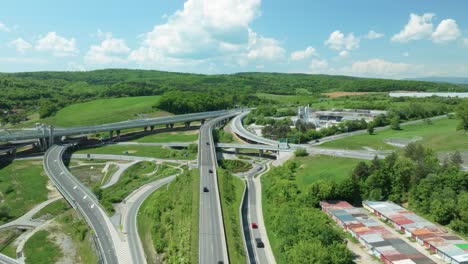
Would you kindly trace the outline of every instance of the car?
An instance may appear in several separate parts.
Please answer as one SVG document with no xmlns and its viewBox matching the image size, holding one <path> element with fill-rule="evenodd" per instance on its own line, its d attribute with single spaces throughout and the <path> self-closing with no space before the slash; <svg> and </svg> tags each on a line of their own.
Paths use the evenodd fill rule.
<svg viewBox="0 0 468 264">
<path fill-rule="evenodd" d="M 253 222 L 252 221 L 251 226 L 252 228 L 257 229 L 258 227 L 257 223 Z"/>
<path fill-rule="evenodd" d="M 220 261 L 217 262 L 217 264 L 224 264 L 224 262 L 220 260 Z"/>
<path fill-rule="evenodd" d="M 321 142 L 317 139 L 316 138 L 315 143 Z"/>
<path fill-rule="evenodd" d="M 260 238 L 257 238 L 255 239 L 257 248 L 264 248 L 264 244 Z"/>
<path fill-rule="evenodd" d="M 209 191 L 208 187 L 203 187 L 203 192 L 209 192 Z"/>
<path fill-rule="evenodd" d="M 211 169 L 209 169 L 209 173 L 213 173 L 213 170 Z"/>
<path fill-rule="evenodd" d="M 210 145 L 210 143 L 208 142 L 206 142 L 206 145 Z"/>
</svg>

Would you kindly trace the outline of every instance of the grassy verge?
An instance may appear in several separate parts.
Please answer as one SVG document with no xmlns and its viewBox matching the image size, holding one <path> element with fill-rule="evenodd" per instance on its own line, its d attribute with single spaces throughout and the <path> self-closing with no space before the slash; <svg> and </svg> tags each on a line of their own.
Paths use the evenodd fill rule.
<svg viewBox="0 0 468 264">
<path fill-rule="evenodd" d="M 147 143 L 148 141 L 149 143 L 154 142 L 189 142 L 196 141 L 198 137 L 198 131 L 196 130 L 194 131 L 185 131 L 169 132 L 157 133 L 142 137 L 132 141 Z"/>
<path fill-rule="evenodd" d="M 0 252 L 3 254 L 13 258 L 16 258 L 16 246 L 14 245 L 14 241 L 21 235 L 23 231 L 15 229 L 9 229 L 11 230 L 7 230 L 0 232 Z"/>
<path fill-rule="evenodd" d="M 186 150 L 179 150 L 168 148 L 159 147 L 151 146 L 137 146 L 115 145 L 107 145 L 109 146 L 98 147 L 94 148 L 82 149 L 75 152 L 75 153 L 84 154 L 90 153 L 95 154 L 109 154 L 120 155 L 137 156 L 154 158 L 169 159 L 188 160 L 192 160 L 196 158 L 196 153 L 192 153 Z"/>
<path fill-rule="evenodd" d="M 166 112 L 158 111 L 152 108 L 159 100 L 160 96 L 145 96 L 141 97 L 129 97 L 105 99 L 101 99 L 88 102 L 71 105 L 59 110 L 54 117 L 43 120 L 44 122 L 65 127 L 69 126 L 92 125 L 121 121 L 138 118 L 138 114 L 143 114 L 156 112 L 155 116 L 161 116 L 170 115 Z"/>
<path fill-rule="evenodd" d="M 69 169 L 71 173 L 81 181 L 84 185 L 89 187 L 95 185 L 96 183 L 100 184 L 102 180 L 106 173 L 101 172 L 105 168 L 105 164 L 93 164 L 91 165 L 81 165 L 70 167 L 69 165 Z"/>
<path fill-rule="evenodd" d="M 24 252 L 26 257 L 26 263 L 37 264 L 47 264 L 54 263 L 60 259 L 63 254 L 58 245 L 53 242 L 49 236 L 50 234 L 47 230 L 42 230 L 35 233 L 26 243 L 24 248 Z"/>
<path fill-rule="evenodd" d="M 237 178 L 227 171 L 220 169 L 218 172 L 218 181 L 221 203 L 223 214 L 223 218 L 230 262 L 233 263 L 245 263 L 246 258 L 241 230 L 240 227 L 240 219 L 239 208 L 242 200 L 242 196 L 245 186 L 244 182 Z"/>
<path fill-rule="evenodd" d="M 121 176 L 117 183 L 106 189 L 94 188 L 95 193 L 108 213 L 115 212 L 112 203 L 119 203 L 132 192 L 142 186 L 159 178 L 160 178 L 175 174 L 177 170 L 164 164 L 158 165 L 152 162 L 144 161 L 135 164 L 126 170 Z"/>
<path fill-rule="evenodd" d="M 251 168 L 252 170 L 252 165 L 249 163 L 245 161 L 239 160 L 234 160 L 224 159 L 219 162 L 220 167 L 229 171 L 233 173 L 244 172 L 249 171 Z"/>
<path fill-rule="evenodd" d="M 373 135 L 364 134 L 360 135 L 352 136 L 324 143 L 320 146 L 324 147 L 346 149 L 360 149 L 364 146 L 370 147 L 376 149 L 394 149 L 397 148 L 385 143 L 383 140 L 393 138 L 411 139 L 414 137 L 422 137 L 421 144 L 436 151 L 464 150 L 468 149 L 468 134 L 456 130 L 458 120 L 452 119 L 441 119 L 433 121 L 433 123 L 429 125 L 424 123 L 415 124 L 401 127 L 401 130 L 395 130 L 387 129 L 382 131 L 378 131 Z"/>
<path fill-rule="evenodd" d="M 46 200 L 47 200 L 47 191 L 46 187 L 48 179 L 44 174 L 41 161 L 13 161 L 13 162 L 3 167 L 0 163 L 0 224 L 10 221 L 24 214 L 38 204 Z"/>
<path fill-rule="evenodd" d="M 198 169 L 180 174 L 167 188 L 164 187 L 158 190 L 149 197 L 142 205 L 139 211 L 138 218 L 138 231 L 141 238 L 148 263 L 157 263 L 158 261 L 162 263 L 198 263 L 198 218 L 199 192 L 199 178 Z"/>
<path fill-rule="evenodd" d="M 80 263 L 87 264 L 98 263 L 98 257 L 94 248 L 94 243 L 91 237 L 92 236 L 86 223 L 82 218 L 78 216 L 77 212 L 73 210 L 69 210 L 62 214 L 57 218 L 57 222 L 60 223 L 60 228 L 63 233 L 70 237 L 76 250 L 76 254 L 75 258 L 74 263 Z"/>
<path fill-rule="evenodd" d="M 214 130 L 213 133 L 214 140 L 215 142 L 224 143 L 232 143 L 236 142 L 232 134 L 224 130 Z"/>
<path fill-rule="evenodd" d="M 32 218 L 34 219 L 41 218 L 41 220 L 48 220 L 53 218 L 68 210 L 70 206 L 64 199 L 60 199 L 58 200 L 53 202 L 43 208 L 35 214 L 34 214 Z"/>
</svg>

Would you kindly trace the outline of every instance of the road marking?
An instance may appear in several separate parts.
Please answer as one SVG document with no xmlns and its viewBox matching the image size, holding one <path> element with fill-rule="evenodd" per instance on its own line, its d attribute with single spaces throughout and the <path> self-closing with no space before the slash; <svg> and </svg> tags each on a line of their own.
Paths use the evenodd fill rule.
<svg viewBox="0 0 468 264">
<path fill-rule="evenodd" d="M 92 204 L 90 208 L 92 208 L 90 209 L 94 208 L 95 204 Z"/>
<path fill-rule="evenodd" d="M 61 175 L 63 175 L 64 174 L 63 170 L 60 174 Z"/>
<path fill-rule="evenodd" d="M 73 190 L 76 190 L 77 186 L 75 185 L 73 188 Z"/>
<path fill-rule="evenodd" d="M 87 196 L 86 194 L 83 198 L 84 201 L 87 197 Z"/>
<path fill-rule="evenodd" d="M 54 160 L 54 162 L 58 162 L 58 160 Z"/>
</svg>

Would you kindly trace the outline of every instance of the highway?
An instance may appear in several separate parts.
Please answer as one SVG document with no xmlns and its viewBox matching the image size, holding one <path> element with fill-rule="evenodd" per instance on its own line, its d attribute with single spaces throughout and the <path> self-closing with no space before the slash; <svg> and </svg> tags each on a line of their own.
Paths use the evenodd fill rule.
<svg viewBox="0 0 468 264">
<path fill-rule="evenodd" d="M 0 263 L 3 264 L 19 264 L 19 261 L 17 260 L 0 253 Z"/>
<path fill-rule="evenodd" d="M 119 122 L 100 125 L 63 128 L 55 128 L 53 136 L 58 137 L 76 135 L 83 135 L 101 132 L 106 132 L 127 129 L 149 126 L 153 126 L 177 123 L 189 122 L 214 118 L 227 115 L 238 111 L 240 110 L 223 110 L 217 111 L 196 113 L 163 117 L 131 120 Z M 24 130 L 14 130 L 0 131 L 0 142 L 14 141 L 41 138 L 49 138 L 49 131 L 44 132 L 36 129 L 26 129 Z"/>
<path fill-rule="evenodd" d="M 200 194 L 199 217 L 199 263 L 218 263 L 219 260 L 225 263 L 229 263 L 227 247 L 222 216 L 221 204 L 216 171 L 217 164 L 214 143 L 212 135 L 212 130 L 217 122 L 228 117 L 221 117 L 209 121 L 200 127 L 198 156 L 200 175 Z M 208 188 L 208 192 L 203 191 L 204 186 Z M 208 172 L 212 169 L 212 173 Z"/>
<path fill-rule="evenodd" d="M 67 146 L 52 145 L 46 153 L 44 157 L 44 167 L 47 174 L 57 188 L 69 203 L 83 215 L 89 226 L 93 229 L 100 253 L 100 255 L 104 263 L 114 264 L 115 263 L 125 263 L 123 259 L 119 259 L 116 253 L 116 248 L 121 254 L 125 254 L 125 250 L 122 250 L 121 245 L 116 245 L 116 238 L 112 236 L 110 228 L 114 228 L 108 219 L 106 213 L 101 207 L 94 195 L 69 172 L 62 160 L 62 158 Z"/>
</svg>

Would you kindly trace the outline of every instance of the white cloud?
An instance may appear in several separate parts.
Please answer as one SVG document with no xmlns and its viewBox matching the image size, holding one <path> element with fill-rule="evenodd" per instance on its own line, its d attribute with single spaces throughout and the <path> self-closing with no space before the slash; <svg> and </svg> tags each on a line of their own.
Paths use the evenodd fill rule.
<svg viewBox="0 0 468 264">
<path fill-rule="evenodd" d="M 48 61 L 44 59 L 37 58 L 19 57 L 0 57 L 0 62 L 10 63 L 15 64 L 39 64 L 43 65 L 48 63 Z"/>
<path fill-rule="evenodd" d="M 0 22 L 0 31 L 3 32 L 10 32 L 11 30 L 9 27 L 4 24 L 5 23 Z"/>
<path fill-rule="evenodd" d="M 195 64 L 209 60 L 225 60 L 225 63 L 230 64 L 234 61 L 244 64 L 251 60 L 269 60 L 284 59 L 285 51 L 276 39 L 262 36 L 250 29 L 249 25 L 260 13 L 261 0 L 187 0 L 182 9 L 169 16 L 166 23 L 154 26 L 153 30 L 142 35 L 142 45 L 130 53 L 129 59 L 142 64 L 157 64 L 170 63 L 179 64 L 185 62 Z"/>
<path fill-rule="evenodd" d="M 431 38 L 435 43 L 442 43 L 451 41 L 456 40 L 459 36 L 460 38 L 461 34 L 457 24 L 455 20 L 451 19 L 446 19 L 441 21 L 434 32 L 432 33 Z"/>
<path fill-rule="evenodd" d="M 353 33 L 350 33 L 346 36 L 341 32 L 337 30 L 330 34 L 329 38 L 325 41 L 325 45 L 332 49 L 339 50 L 352 50 L 358 48 L 359 48 L 359 44 L 360 42 L 359 38 L 355 37 Z"/>
<path fill-rule="evenodd" d="M 78 49 L 76 47 L 75 38 L 67 39 L 59 35 L 55 32 L 50 32 L 45 36 L 38 40 L 35 46 L 36 50 L 41 51 L 52 51 L 54 56 L 70 56 L 78 54 Z"/>
<path fill-rule="evenodd" d="M 69 62 L 67 65 L 67 71 L 77 71 L 79 72 L 86 71 L 86 70 L 85 66 L 74 62 Z"/>
<path fill-rule="evenodd" d="M 370 77 L 388 77 L 392 78 L 401 76 L 417 68 L 416 66 L 404 63 L 397 63 L 386 61 L 382 59 L 370 59 L 372 60 L 354 62 L 351 66 L 341 69 L 342 72 L 348 75 Z"/>
<path fill-rule="evenodd" d="M 344 58 L 348 57 L 350 55 L 348 51 L 344 50 L 339 53 L 339 57 Z"/>
<path fill-rule="evenodd" d="M 328 62 L 325 60 L 313 59 L 315 60 L 312 60 L 309 66 L 309 68 L 311 71 L 311 73 L 323 73 L 327 71 L 328 66 Z"/>
<path fill-rule="evenodd" d="M 10 42 L 9 45 L 9 46 L 14 47 L 20 53 L 24 54 L 25 52 L 33 47 L 30 43 L 21 38 L 19 38 L 15 40 Z"/>
<path fill-rule="evenodd" d="M 292 52 L 290 56 L 290 59 L 295 61 L 297 60 L 301 60 L 307 58 L 308 58 L 313 55 L 316 56 L 318 55 L 314 47 L 309 46 L 304 50 L 300 50 Z"/>
<path fill-rule="evenodd" d="M 401 31 L 397 34 L 393 36 L 391 40 L 395 42 L 407 42 L 411 40 L 417 40 L 426 38 L 431 36 L 433 29 L 432 19 L 435 15 L 432 13 L 426 13 L 421 16 L 411 13 L 409 21 Z"/>
<path fill-rule="evenodd" d="M 370 39 L 371 40 L 378 39 L 384 37 L 384 34 L 383 33 L 379 33 L 372 30 L 370 30 L 367 35 L 366 38 Z"/>
<path fill-rule="evenodd" d="M 401 54 L 405 57 L 409 57 L 410 53 L 409 55 L 409 52 L 405 52 Z"/>
<path fill-rule="evenodd" d="M 100 45 L 92 45 L 89 50 L 85 56 L 85 62 L 93 64 L 99 64 L 126 63 L 125 59 L 120 56 L 125 55 L 129 53 L 130 49 L 126 44 L 124 39 L 113 38 L 111 33 L 107 33 L 103 34 L 101 32 L 100 36 L 105 38 Z"/>
</svg>

